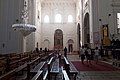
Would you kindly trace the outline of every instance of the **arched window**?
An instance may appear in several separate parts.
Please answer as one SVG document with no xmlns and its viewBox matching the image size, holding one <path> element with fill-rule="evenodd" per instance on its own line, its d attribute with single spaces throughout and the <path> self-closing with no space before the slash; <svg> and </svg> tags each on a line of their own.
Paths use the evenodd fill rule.
<svg viewBox="0 0 120 80">
<path fill-rule="evenodd" d="M 55 17 L 55 22 L 60 23 L 61 23 L 62 17 L 61 19 L 61 14 L 57 14 Z"/>
<path fill-rule="evenodd" d="M 44 21 L 45 23 L 49 23 L 49 16 L 47 15 L 44 17 Z"/>
<path fill-rule="evenodd" d="M 73 18 L 72 15 L 69 15 L 68 18 L 68 22 L 73 22 Z"/>
</svg>

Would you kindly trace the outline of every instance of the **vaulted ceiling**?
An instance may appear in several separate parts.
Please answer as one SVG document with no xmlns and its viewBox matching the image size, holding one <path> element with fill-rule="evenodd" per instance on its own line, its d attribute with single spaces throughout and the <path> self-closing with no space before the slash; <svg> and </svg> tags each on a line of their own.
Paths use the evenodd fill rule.
<svg viewBox="0 0 120 80">
<path fill-rule="evenodd" d="M 78 0 L 41 0 L 41 2 L 48 1 L 72 1 L 76 2 Z"/>
</svg>

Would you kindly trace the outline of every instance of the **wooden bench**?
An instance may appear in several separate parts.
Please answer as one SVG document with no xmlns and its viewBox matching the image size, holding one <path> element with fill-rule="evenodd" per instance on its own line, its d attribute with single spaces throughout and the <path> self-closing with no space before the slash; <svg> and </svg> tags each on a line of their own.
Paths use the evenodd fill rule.
<svg viewBox="0 0 120 80">
<path fill-rule="evenodd" d="M 43 71 L 38 71 L 37 74 L 30 80 L 43 80 L 43 73 L 42 75 Z"/>
<path fill-rule="evenodd" d="M 35 76 L 33 75 L 37 74 L 38 71 L 42 70 L 46 62 L 40 61 L 40 57 L 37 58 L 31 62 L 30 61 L 27 65 L 27 79 L 30 80 L 30 76 Z"/>
<path fill-rule="evenodd" d="M 16 69 L 13 69 L 15 70 L 10 71 L 7 73 L 1 76 L 0 75 L 0 80 L 16 80 Z"/>
<path fill-rule="evenodd" d="M 21 79 L 22 80 L 26 80 L 27 78 L 27 73 L 23 73 L 26 72 L 28 71 L 26 71 L 27 69 L 27 63 L 26 63 L 22 65 L 17 68 L 16 69 L 16 74 L 17 78 Z M 21 71 L 22 73 L 20 73 Z M 23 72 L 23 71 L 24 71 L 25 72 Z"/>
<path fill-rule="evenodd" d="M 6 67 L 6 61 L 5 57 L 0 57 L 0 76 L 5 73 Z"/>
<path fill-rule="evenodd" d="M 20 66 L 21 65 L 22 65 L 27 62 L 29 61 L 29 57 L 24 57 L 26 58 L 22 58 L 12 62 L 9 64 L 10 68 L 10 70 L 11 70 Z"/>
<path fill-rule="evenodd" d="M 42 62 L 43 61 L 44 61 L 51 58 L 53 56 L 54 52 L 46 54 L 44 53 L 40 54 Z"/>
<path fill-rule="evenodd" d="M 45 74 L 43 78 L 43 80 L 47 80 L 48 73 L 48 69 L 45 73 Z"/>
<path fill-rule="evenodd" d="M 69 76 L 71 75 L 75 78 L 73 79 L 76 80 L 76 77 L 78 73 L 77 69 L 75 67 L 71 62 L 72 61 L 69 61 L 65 56 L 64 58 L 64 67 L 66 71 Z"/>
<path fill-rule="evenodd" d="M 26 68 L 27 67 L 27 63 L 24 64 L 12 70 L 5 74 L 0 77 L 0 80 L 16 80 L 18 75 L 18 71 L 19 72 Z M 22 76 L 21 80 L 25 80 L 27 77 L 28 76 Z M 20 77 L 21 77 L 21 76 L 20 75 Z"/>
<path fill-rule="evenodd" d="M 63 80 L 70 80 L 68 76 L 66 71 L 64 70 L 62 70 L 63 78 Z"/>
<path fill-rule="evenodd" d="M 70 80 L 66 71 L 67 70 L 63 70 L 63 66 L 61 67 L 63 76 L 62 79 L 65 80 Z"/>
<path fill-rule="evenodd" d="M 55 80 L 56 78 L 56 77 L 59 72 L 59 59 L 56 59 L 53 57 L 52 56 L 47 64 L 47 70 L 44 77 L 43 76 L 43 80 L 46 80 L 44 79 L 48 78 L 48 80 L 50 80 L 51 76 L 51 75 L 55 75 Z"/>
</svg>

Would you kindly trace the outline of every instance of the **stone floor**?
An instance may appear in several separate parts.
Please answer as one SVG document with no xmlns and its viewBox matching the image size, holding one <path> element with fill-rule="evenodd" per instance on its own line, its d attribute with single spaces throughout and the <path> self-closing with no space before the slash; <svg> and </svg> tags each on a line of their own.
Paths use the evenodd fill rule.
<svg viewBox="0 0 120 80">
<path fill-rule="evenodd" d="M 78 73 L 76 80 L 120 80 L 120 71 L 79 71 L 79 75 Z M 80 59 L 79 55 L 75 54 L 74 55 L 71 53 L 70 52 L 67 56 L 69 60 L 74 61 L 80 61 Z M 63 76 L 61 72 L 61 69 L 60 72 L 58 76 L 57 75 L 57 80 L 63 80 L 62 77 Z M 55 76 L 52 76 L 52 80 L 55 80 L 54 77 Z M 74 79 L 69 79 L 72 80 Z M 20 80 L 19 78 L 18 80 Z"/>
<path fill-rule="evenodd" d="M 77 77 L 77 80 L 120 80 L 120 71 L 80 71 Z M 70 54 L 72 55 L 68 55 L 69 60 L 74 61 L 80 61 L 79 55 L 74 55 Z"/>
</svg>

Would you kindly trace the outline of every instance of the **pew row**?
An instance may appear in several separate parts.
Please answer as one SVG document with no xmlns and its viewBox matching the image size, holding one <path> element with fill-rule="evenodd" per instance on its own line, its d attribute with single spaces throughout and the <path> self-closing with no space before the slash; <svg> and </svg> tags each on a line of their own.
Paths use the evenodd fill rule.
<svg viewBox="0 0 120 80">
<path fill-rule="evenodd" d="M 70 76 L 72 75 L 74 78 L 74 80 L 76 80 L 76 77 L 78 73 L 77 69 L 75 67 L 71 62 L 72 61 L 69 61 L 66 57 L 62 57 L 64 58 L 64 67 L 69 77 Z"/>
</svg>

